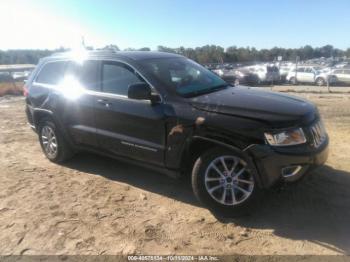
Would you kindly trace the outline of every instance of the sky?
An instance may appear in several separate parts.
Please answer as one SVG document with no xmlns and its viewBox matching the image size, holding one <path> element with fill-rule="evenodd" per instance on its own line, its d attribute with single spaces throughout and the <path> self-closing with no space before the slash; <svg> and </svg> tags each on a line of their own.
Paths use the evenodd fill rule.
<svg viewBox="0 0 350 262">
<path fill-rule="evenodd" d="M 160 45 L 171 47 L 195 47 L 210 44 L 219 45 L 226 48 L 234 45 L 240 47 L 272 48 L 273 47 L 296 48 L 307 45 L 317 47 L 329 44 L 342 49 L 350 48 L 350 0 L 218 0 L 214 1 L 204 0 L 0 0 L 0 49 L 53 49 L 61 47 L 73 48 L 80 47 L 82 35 L 87 45 L 97 48 L 110 44 L 116 44 L 120 49 L 148 47 L 155 49 Z"/>
</svg>

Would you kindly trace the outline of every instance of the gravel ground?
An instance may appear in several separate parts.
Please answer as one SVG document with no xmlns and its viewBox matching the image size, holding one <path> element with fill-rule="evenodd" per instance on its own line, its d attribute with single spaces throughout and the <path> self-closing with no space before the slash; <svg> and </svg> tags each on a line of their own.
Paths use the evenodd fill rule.
<svg viewBox="0 0 350 262">
<path fill-rule="evenodd" d="M 331 139 L 330 157 L 325 166 L 314 171 L 298 184 L 288 186 L 268 192 L 262 204 L 252 216 L 236 219 L 219 220 L 197 202 L 187 181 L 177 181 L 154 172 L 106 158 L 88 154 L 80 154 L 64 165 L 57 165 L 48 161 L 42 153 L 36 136 L 26 123 L 24 111 L 24 102 L 22 98 L 6 97 L 0 98 L 0 251 L 0 255 L 19 254 L 216 254 L 350 254 L 350 99 L 350 95 L 308 94 L 299 94 L 313 101 L 319 106 Z"/>
</svg>

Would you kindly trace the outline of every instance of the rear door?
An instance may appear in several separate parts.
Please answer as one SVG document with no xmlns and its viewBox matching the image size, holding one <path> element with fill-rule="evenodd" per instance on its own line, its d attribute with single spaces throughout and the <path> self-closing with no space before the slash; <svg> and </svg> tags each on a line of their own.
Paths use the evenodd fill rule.
<svg viewBox="0 0 350 262">
<path fill-rule="evenodd" d="M 64 122 L 64 126 L 67 127 L 69 133 L 74 143 L 80 145 L 97 146 L 95 119 L 95 92 L 100 90 L 98 80 L 100 65 L 100 61 L 90 60 L 86 60 L 82 62 L 69 61 L 65 72 L 64 77 L 58 87 L 58 90 L 62 98 L 60 105 L 61 110 L 60 115 Z"/>
<path fill-rule="evenodd" d="M 145 81 L 134 69 L 123 63 L 111 61 L 104 61 L 101 66 L 102 91 L 95 99 L 96 103 L 96 117 L 97 133 L 99 146 L 109 153 L 153 163 L 159 165 L 163 165 L 164 160 L 165 138 L 165 125 L 163 107 L 161 103 L 152 105 L 150 101 L 129 99 L 127 96 L 128 86 L 131 84 Z"/>
<path fill-rule="evenodd" d="M 30 86 L 29 99 L 29 105 L 35 108 L 42 108 L 48 106 L 47 102 L 52 92 L 57 86 L 62 79 L 66 68 L 67 61 L 61 60 L 63 61 L 51 61 L 44 63 L 38 70 L 38 72 Z"/>
<path fill-rule="evenodd" d="M 298 67 L 297 70 L 297 81 L 301 82 L 305 82 L 306 77 L 305 76 L 305 68 L 303 67 Z"/>
</svg>

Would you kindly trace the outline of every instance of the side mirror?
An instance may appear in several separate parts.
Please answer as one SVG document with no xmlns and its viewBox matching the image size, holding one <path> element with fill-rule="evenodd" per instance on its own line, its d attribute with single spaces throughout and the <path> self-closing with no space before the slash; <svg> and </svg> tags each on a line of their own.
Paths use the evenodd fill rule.
<svg viewBox="0 0 350 262">
<path fill-rule="evenodd" d="M 128 98 L 132 99 L 143 100 L 149 100 L 153 103 L 159 102 L 160 101 L 160 97 L 157 95 L 152 94 L 152 91 L 150 86 L 146 83 L 140 82 L 141 83 L 137 83 L 129 85 L 128 90 Z"/>
<path fill-rule="evenodd" d="M 150 100 L 151 98 L 151 90 L 150 86 L 146 83 L 143 83 L 139 82 L 141 83 L 137 83 L 129 85 L 128 90 L 128 98 L 132 99 L 143 100 Z"/>
</svg>

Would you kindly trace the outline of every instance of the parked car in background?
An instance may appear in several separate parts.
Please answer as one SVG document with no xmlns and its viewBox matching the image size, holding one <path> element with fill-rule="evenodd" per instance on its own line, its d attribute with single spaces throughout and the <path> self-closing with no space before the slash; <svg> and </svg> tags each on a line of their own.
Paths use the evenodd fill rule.
<svg viewBox="0 0 350 262">
<path fill-rule="evenodd" d="M 333 66 L 336 68 L 343 68 L 348 66 L 350 64 L 347 62 L 340 62 L 342 63 L 338 63 Z"/>
<path fill-rule="evenodd" d="M 250 71 L 249 69 L 245 68 L 232 69 L 228 69 L 222 68 L 224 69 L 217 69 L 211 70 L 218 75 L 224 80 L 229 83 L 233 85 L 240 85 L 238 84 L 244 85 L 248 85 L 250 86 L 259 84 L 260 82 L 258 75 Z"/>
<path fill-rule="evenodd" d="M 333 80 L 337 83 L 348 84 L 350 84 L 350 68 L 346 69 L 346 68 L 342 69 L 336 69 L 332 71 L 332 75 L 334 76 L 335 80 Z"/>
<path fill-rule="evenodd" d="M 16 81 L 23 81 L 27 79 L 30 74 L 30 71 L 22 71 L 20 72 L 13 72 L 12 74 L 12 78 Z"/>
<path fill-rule="evenodd" d="M 12 82 L 13 80 L 13 79 L 10 73 L 6 72 L 0 72 L 0 82 Z"/>
<path fill-rule="evenodd" d="M 212 72 L 216 74 L 227 82 L 231 84 L 236 84 L 236 77 L 234 73 L 234 70 L 230 68 L 227 68 L 223 66 L 219 67 L 221 68 L 216 68 L 211 70 Z"/>
<path fill-rule="evenodd" d="M 259 83 L 276 83 L 280 82 L 280 75 L 278 67 L 274 65 L 255 65 L 248 68 L 252 71 L 251 72 L 257 75 L 259 79 Z"/>
<path fill-rule="evenodd" d="M 297 67 L 291 70 L 288 74 L 285 80 L 292 84 L 303 83 L 317 84 L 318 86 L 322 86 L 327 84 L 327 82 L 330 84 L 334 83 L 335 81 L 334 77 L 330 74 L 325 72 L 320 72 L 321 68 L 312 66 L 297 66 Z"/>
<path fill-rule="evenodd" d="M 235 80 L 234 84 L 237 85 L 241 84 L 242 85 L 247 85 L 251 86 L 254 85 L 259 84 L 260 80 L 258 75 L 252 72 L 247 69 L 242 68 L 242 69 L 233 70 L 235 71 L 233 73 L 235 77 Z"/>
<path fill-rule="evenodd" d="M 288 74 L 291 70 L 295 68 L 295 64 L 291 63 L 284 63 L 286 64 L 281 64 L 279 67 L 280 79 L 282 83 L 286 82 L 286 79 Z"/>
</svg>

